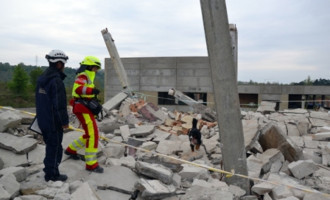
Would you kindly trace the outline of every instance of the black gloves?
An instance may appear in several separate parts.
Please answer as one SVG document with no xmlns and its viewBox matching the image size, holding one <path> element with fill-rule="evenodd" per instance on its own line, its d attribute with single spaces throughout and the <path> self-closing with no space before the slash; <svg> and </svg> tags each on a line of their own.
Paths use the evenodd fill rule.
<svg viewBox="0 0 330 200">
<path fill-rule="evenodd" d="M 101 91 L 95 88 L 92 89 L 92 94 L 98 95 L 100 92 Z"/>
</svg>

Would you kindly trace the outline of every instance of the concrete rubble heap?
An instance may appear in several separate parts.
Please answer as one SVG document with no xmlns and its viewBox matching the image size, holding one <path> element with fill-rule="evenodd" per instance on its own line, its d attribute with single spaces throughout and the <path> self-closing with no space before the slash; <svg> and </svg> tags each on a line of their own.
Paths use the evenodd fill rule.
<svg viewBox="0 0 330 200">
<path fill-rule="evenodd" d="M 220 169 L 222 164 L 221 144 L 217 122 L 204 121 L 199 114 L 173 111 L 120 93 L 104 104 L 106 117 L 102 122 L 98 122 L 100 134 L 104 139 L 100 140 L 99 157 L 99 162 L 105 169 L 103 174 L 92 173 L 85 170 L 84 160 L 73 160 L 64 155 L 60 168 L 61 173 L 67 174 L 69 179 L 65 182 L 44 182 L 43 163 L 45 147 L 40 135 L 28 130 L 33 117 L 16 111 L 0 109 L 0 200 L 32 200 L 55 199 L 59 200 L 80 199 L 92 200 L 103 199 L 118 200 L 137 199 L 190 200 L 210 199 L 257 199 L 298 199 L 307 200 L 330 199 L 330 117 L 327 111 L 315 111 L 299 109 L 276 112 L 267 104 L 261 104 L 267 108 L 258 108 L 259 112 L 241 111 L 247 156 L 248 174 L 251 179 L 251 190 L 249 194 L 244 190 L 234 185 L 228 185 L 223 181 L 224 175 L 201 166 L 207 166 Z M 187 135 L 194 117 L 198 118 L 204 145 L 197 151 L 191 152 Z M 64 149 L 74 138 L 83 133 L 78 131 L 69 131 L 64 134 L 63 145 Z M 75 127 L 79 126 L 78 120 L 70 116 L 71 122 Z M 181 162 L 179 158 L 194 163 Z M 77 153 L 84 154 L 83 150 Z M 127 148 L 124 144 L 131 145 Z"/>
</svg>

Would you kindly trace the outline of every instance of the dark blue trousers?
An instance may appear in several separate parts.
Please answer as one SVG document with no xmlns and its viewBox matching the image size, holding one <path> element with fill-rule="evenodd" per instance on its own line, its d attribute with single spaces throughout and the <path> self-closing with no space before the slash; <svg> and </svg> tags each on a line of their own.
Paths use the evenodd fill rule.
<svg viewBox="0 0 330 200">
<path fill-rule="evenodd" d="M 45 173 L 45 177 L 56 177 L 59 175 L 59 171 L 58 167 L 61 162 L 63 153 L 62 143 L 63 137 L 63 131 L 62 127 L 60 128 L 59 128 L 55 131 L 47 132 L 43 132 L 43 139 L 45 143 L 46 147 L 46 149 L 44 161 L 44 166 L 45 166 L 43 170 Z"/>
</svg>

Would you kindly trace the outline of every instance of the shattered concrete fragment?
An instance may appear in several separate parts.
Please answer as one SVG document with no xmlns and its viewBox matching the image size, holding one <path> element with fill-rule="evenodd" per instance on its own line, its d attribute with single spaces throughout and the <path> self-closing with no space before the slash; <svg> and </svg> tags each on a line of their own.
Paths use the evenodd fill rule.
<svg viewBox="0 0 330 200">
<path fill-rule="evenodd" d="M 122 92 L 120 92 L 102 105 L 104 109 L 107 109 L 105 110 L 109 111 L 117 107 L 121 102 L 125 100 L 128 96 L 126 93 Z"/>
<path fill-rule="evenodd" d="M 84 182 L 71 196 L 71 200 L 100 200 L 100 199 L 93 188 L 93 187 L 90 186 L 88 182 Z"/>
<path fill-rule="evenodd" d="M 0 148 L 9 150 L 14 152 L 18 154 L 24 154 L 34 149 L 37 145 L 38 141 L 34 139 L 25 137 L 19 137 L 6 133 L 0 133 Z"/>
<path fill-rule="evenodd" d="M 3 176 L 0 178 L 0 186 L 2 185 L 6 192 L 9 194 L 10 198 L 13 198 L 19 195 L 20 185 L 16 180 L 16 177 L 12 174 L 8 174 Z"/>
<path fill-rule="evenodd" d="M 149 199 L 151 200 L 156 199 L 154 200 L 159 199 L 171 196 L 175 194 L 176 189 L 174 185 L 167 185 L 157 180 L 149 180 L 141 178 L 135 185 L 135 188 L 140 190 L 141 191 L 142 191 L 141 197 L 144 199 Z"/>
<path fill-rule="evenodd" d="M 138 161 L 135 163 L 135 167 L 138 172 L 146 176 L 157 179 L 161 181 L 166 184 L 171 184 L 172 182 L 173 172 L 169 169 L 159 164 L 152 164 L 144 162 Z"/>
<path fill-rule="evenodd" d="M 25 180 L 27 176 L 27 172 L 25 168 L 23 167 L 10 167 L 0 170 L 0 176 L 2 175 L 13 174 L 18 182 L 21 182 Z"/>
<path fill-rule="evenodd" d="M 14 112 L 9 110 L 1 113 L 0 114 L 0 132 L 6 131 L 9 128 L 17 127 L 20 123 L 22 119 L 23 118 Z"/>
<path fill-rule="evenodd" d="M 319 169 L 312 160 L 298 160 L 300 161 L 292 162 L 288 165 L 288 166 L 291 172 L 296 178 L 301 179 L 306 177 L 310 175 L 315 172 L 315 171 Z"/>
<path fill-rule="evenodd" d="M 193 186 L 187 190 L 186 194 L 182 195 L 180 198 L 180 200 L 199 200 L 203 199 L 212 200 L 230 200 L 234 199 L 234 197 L 232 193 L 228 191 L 225 191 L 214 188 L 209 188 L 197 185 L 198 186 Z"/>
<path fill-rule="evenodd" d="M 261 112 L 263 114 L 269 114 L 273 112 L 275 112 L 276 102 L 262 101 L 257 110 L 257 112 Z"/>
<path fill-rule="evenodd" d="M 261 146 L 262 146 L 264 150 L 272 148 L 279 149 L 282 153 L 287 161 L 295 161 L 300 159 L 303 157 L 302 152 L 302 150 L 292 142 L 290 138 L 284 135 L 281 131 L 275 124 L 271 122 L 266 125 L 261 131 L 260 137 L 259 138 L 259 142 Z"/>
<path fill-rule="evenodd" d="M 155 129 L 155 126 L 153 125 L 141 125 L 136 128 L 130 129 L 131 134 L 132 138 L 133 136 L 138 137 L 145 137 L 151 134 L 152 134 Z"/>
<path fill-rule="evenodd" d="M 323 141 L 327 141 L 330 140 L 330 132 L 324 132 L 320 133 L 317 133 L 312 136 L 313 140 Z"/>
</svg>

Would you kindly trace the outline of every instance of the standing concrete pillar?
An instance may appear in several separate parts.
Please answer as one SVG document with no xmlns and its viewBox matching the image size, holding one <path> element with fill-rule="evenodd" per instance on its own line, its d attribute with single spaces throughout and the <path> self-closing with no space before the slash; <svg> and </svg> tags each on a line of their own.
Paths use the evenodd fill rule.
<svg viewBox="0 0 330 200">
<path fill-rule="evenodd" d="M 321 100 L 321 105 L 324 109 L 325 105 L 325 95 L 322 95 L 321 98 L 322 102 Z"/>
<path fill-rule="evenodd" d="M 222 155 L 224 170 L 229 171 L 233 170 L 237 173 L 247 175 L 247 171 L 246 154 L 244 142 L 242 123 L 240 119 L 240 107 L 239 102 L 238 89 L 235 72 L 235 66 L 232 51 L 231 40 L 229 32 L 229 27 L 227 14 L 225 0 L 201 0 L 201 6 L 205 32 L 212 79 L 215 102 L 219 127 L 222 150 Z M 249 180 L 237 176 L 233 176 L 224 180 L 229 184 L 232 184 L 241 187 L 249 193 L 250 188 L 249 184 Z"/>
</svg>

